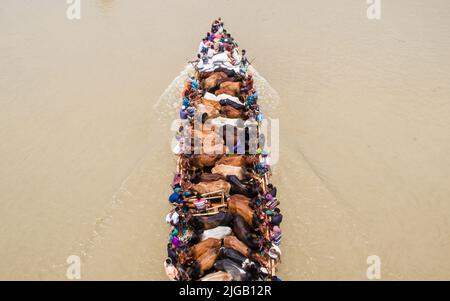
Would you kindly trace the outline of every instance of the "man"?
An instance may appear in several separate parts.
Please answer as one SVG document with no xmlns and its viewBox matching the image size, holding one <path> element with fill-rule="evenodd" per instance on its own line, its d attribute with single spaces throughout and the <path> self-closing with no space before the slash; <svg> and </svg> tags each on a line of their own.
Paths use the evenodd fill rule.
<svg viewBox="0 0 450 301">
<path fill-rule="evenodd" d="M 279 227 L 283 219 L 283 215 L 282 215 L 280 210 L 279 208 L 275 208 L 274 210 L 274 214 L 270 219 L 270 224 L 273 226 L 277 226 Z"/>
<path fill-rule="evenodd" d="M 164 263 L 164 266 L 166 274 L 171 281 L 178 281 L 179 279 L 179 275 L 178 271 L 174 265 L 172 264 L 172 260 L 169 258 L 168 257 Z"/>
<path fill-rule="evenodd" d="M 186 110 L 186 106 L 183 105 L 180 111 L 180 119 L 184 120 L 187 119 L 188 119 L 189 115 L 187 111 Z"/>
<path fill-rule="evenodd" d="M 168 259 L 169 258 L 170 258 L 172 262 L 172 264 L 176 264 L 178 260 L 178 256 L 176 251 L 172 243 L 168 243 L 167 246 Z"/>
<path fill-rule="evenodd" d="M 277 193 L 277 189 L 273 184 L 269 183 L 267 186 L 268 188 L 268 193 L 270 194 L 274 197 L 276 197 Z"/>
<path fill-rule="evenodd" d="M 199 83 L 200 84 L 198 80 L 196 80 L 194 76 L 191 76 L 190 79 L 191 84 L 191 88 L 193 91 L 197 91 L 199 87 Z"/>
<path fill-rule="evenodd" d="M 215 54 L 214 46 L 212 43 L 207 53 L 208 58 L 211 59 Z"/>
<path fill-rule="evenodd" d="M 240 61 L 239 54 L 237 49 L 238 48 L 233 45 L 232 46 L 231 54 L 232 56 L 232 62 L 234 66 L 235 64 L 235 66 L 240 64 Z"/>
<path fill-rule="evenodd" d="M 204 65 L 202 58 L 202 54 L 198 53 L 196 58 L 192 60 L 188 61 L 188 63 L 193 64 L 194 68 L 198 71 L 201 71 L 203 69 Z"/>
<path fill-rule="evenodd" d="M 198 52 L 200 54 L 205 52 L 209 49 L 208 48 L 206 44 L 208 40 L 207 38 L 203 38 L 199 45 Z"/>
<path fill-rule="evenodd" d="M 179 221 L 179 217 L 180 207 L 176 207 L 176 208 L 167 214 L 166 219 L 166 223 L 170 224 L 171 226 L 175 226 L 177 225 Z"/>
<path fill-rule="evenodd" d="M 282 233 L 281 229 L 277 226 L 274 226 L 272 230 L 271 240 L 275 246 L 280 246 L 282 237 Z"/>
<path fill-rule="evenodd" d="M 193 120 L 195 116 L 195 107 L 191 106 L 187 107 L 186 111 L 188 115 L 187 114 L 187 118 L 189 121 L 193 121 Z"/>
<path fill-rule="evenodd" d="M 182 205 L 185 203 L 182 191 L 181 190 L 178 186 L 177 188 L 175 188 L 173 193 L 171 194 L 169 198 L 169 202 L 173 205 L 178 206 Z"/>
<path fill-rule="evenodd" d="M 214 41 L 214 35 L 209 32 L 208 31 L 206 39 L 210 42 L 208 43 L 210 43 Z"/>
<path fill-rule="evenodd" d="M 199 212 L 206 212 L 207 204 L 207 200 L 203 199 L 200 194 L 197 194 L 196 197 L 195 201 L 194 199 L 194 204 L 196 208 Z"/>
<path fill-rule="evenodd" d="M 247 68 L 249 64 L 249 62 L 246 56 L 246 50 L 243 49 L 241 53 L 240 68 L 240 72 L 243 74 L 245 74 L 247 70 Z"/>
<path fill-rule="evenodd" d="M 207 53 L 204 53 L 201 58 L 203 63 L 203 65 L 207 65 L 209 60 Z"/>
</svg>

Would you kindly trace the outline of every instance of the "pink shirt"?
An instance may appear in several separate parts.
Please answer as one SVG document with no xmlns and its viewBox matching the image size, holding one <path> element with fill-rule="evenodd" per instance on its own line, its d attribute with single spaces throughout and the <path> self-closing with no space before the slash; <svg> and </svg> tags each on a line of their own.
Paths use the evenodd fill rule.
<svg viewBox="0 0 450 301">
<path fill-rule="evenodd" d="M 179 276 L 178 270 L 176 269 L 174 265 L 170 264 L 169 266 L 166 262 L 164 262 L 165 272 L 169 279 L 173 280 L 177 280 Z"/>
<path fill-rule="evenodd" d="M 197 210 L 204 211 L 202 210 L 206 210 L 206 200 L 202 198 L 203 199 L 198 199 L 194 200 L 194 205 L 196 206 Z"/>
</svg>

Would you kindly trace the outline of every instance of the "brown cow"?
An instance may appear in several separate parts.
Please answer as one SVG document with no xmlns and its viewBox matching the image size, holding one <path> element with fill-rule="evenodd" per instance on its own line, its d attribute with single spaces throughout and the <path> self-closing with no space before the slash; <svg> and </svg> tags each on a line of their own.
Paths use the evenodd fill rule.
<svg viewBox="0 0 450 301">
<path fill-rule="evenodd" d="M 189 253 L 189 257 L 191 257 L 196 260 L 200 258 L 204 253 L 210 249 L 214 249 L 219 250 L 221 246 L 221 241 L 218 239 L 213 238 L 209 238 L 205 240 L 198 243 L 192 247 Z"/>
<path fill-rule="evenodd" d="M 210 100 L 203 98 L 201 99 L 201 103 L 205 105 L 205 106 L 209 106 L 215 108 L 216 110 L 220 110 L 222 106 L 220 104 L 218 101 Z"/>
<path fill-rule="evenodd" d="M 258 228 L 259 227 L 259 223 L 255 214 L 254 210 L 249 206 L 250 200 L 250 199 L 242 195 L 236 194 L 231 196 L 228 200 L 228 208 L 230 212 L 239 215 L 250 225 L 254 228 Z"/>
<path fill-rule="evenodd" d="M 249 166 L 253 166 L 253 165 L 258 163 L 259 162 L 259 158 L 255 156 L 234 155 L 229 155 L 231 156 L 222 156 L 216 163 L 216 165 L 222 164 L 226 165 L 235 166 L 243 166 L 241 167 Z"/>
<path fill-rule="evenodd" d="M 218 181 L 208 182 L 201 182 L 197 184 L 193 185 L 192 184 L 188 185 L 187 189 L 191 189 L 201 194 L 204 194 L 218 191 L 223 190 L 226 195 L 230 195 L 229 194 L 231 188 L 231 184 L 223 180 L 216 180 Z"/>
<path fill-rule="evenodd" d="M 221 155 L 215 155 L 201 154 L 199 155 L 194 155 L 191 162 L 192 166 L 197 168 L 210 167 L 215 166 L 216 162 L 223 156 Z"/>
<path fill-rule="evenodd" d="M 249 248 L 235 236 L 226 236 L 223 240 L 223 244 L 224 246 L 235 250 L 239 252 L 243 255 L 247 257 L 250 257 L 251 252 Z"/>
<path fill-rule="evenodd" d="M 198 146 L 202 146 L 202 152 L 209 155 L 220 154 L 225 154 L 227 149 L 223 142 L 223 138 L 219 137 L 215 131 L 215 127 L 213 125 L 211 128 L 203 127 L 202 131 L 198 130 L 192 130 L 191 134 L 195 141 L 201 141 L 196 143 L 199 145 L 194 145 L 194 148 Z"/>
<path fill-rule="evenodd" d="M 228 198 L 228 202 L 230 202 L 230 201 L 236 204 L 243 204 L 249 206 L 251 199 L 243 195 L 239 194 L 234 194 Z"/>
<path fill-rule="evenodd" d="M 215 173 L 220 174 L 226 177 L 226 176 L 231 175 L 235 175 L 239 180 L 243 180 L 245 177 L 244 169 L 241 167 L 228 165 L 220 164 L 212 168 L 212 173 Z"/>
<path fill-rule="evenodd" d="M 217 259 L 219 255 L 219 249 L 208 249 L 207 251 L 200 256 L 197 260 L 200 266 L 201 274 L 203 274 L 205 270 L 206 271 L 212 268 Z"/>
<path fill-rule="evenodd" d="M 246 119 L 248 118 L 248 114 L 231 106 L 227 105 L 226 106 L 222 106 L 220 113 L 221 113 L 223 117 L 236 119 L 238 118 L 242 119 Z"/>
<path fill-rule="evenodd" d="M 188 267 L 187 273 L 190 279 L 197 279 L 203 275 L 205 271 L 206 271 L 212 268 L 217 259 L 219 255 L 219 251 L 215 249 L 208 249 L 207 251 L 200 256 L 197 260 L 193 262 L 189 268 Z"/>
<path fill-rule="evenodd" d="M 212 119 L 220 116 L 220 114 L 219 110 L 215 108 L 216 107 L 210 105 L 206 105 L 202 103 L 201 103 L 196 106 L 197 112 L 197 113 L 202 115 L 206 114 L 207 119 Z"/>
<path fill-rule="evenodd" d="M 202 81 L 200 85 L 203 91 L 211 91 L 220 86 L 224 83 L 229 82 L 233 82 L 237 79 L 233 77 L 228 77 L 228 75 L 224 72 L 215 72 L 207 78 Z"/>
<path fill-rule="evenodd" d="M 211 182 L 219 180 L 225 180 L 225 177 L 219 174 L 202 173 L 200 177 L 200 182 Z"/>
<path fill-rule="evenodd" d="M 240 95 L 241 89 L 243 88 L 243 84 L 240 82 L 233 82 L 227 81 L 222 83 L 221 83 L 219 87 L 220 87 L 215 93 L 215 95 L 226 94 L 236 97 L 239 97 Z"/>
</svg>

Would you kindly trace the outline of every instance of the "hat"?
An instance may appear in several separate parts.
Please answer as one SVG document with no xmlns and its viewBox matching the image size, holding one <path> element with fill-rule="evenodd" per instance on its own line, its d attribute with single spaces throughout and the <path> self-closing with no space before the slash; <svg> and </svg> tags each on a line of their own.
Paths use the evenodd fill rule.
<svg viewBox="0 0 450 301">
<path fill-rule="evenodd" d="M 265 198 L 269 200 L 273 199 L 273 197 L 270 193 L 268 195 L 267 193 L 265 197 L 267 197 Z"/>
<path fill-rule="evenodd" d="M 187 109 L 185 108 L 187 107 L 183 105 L 181 108 L 183 110 Z"/>
<path fill-rule="evenodd" d="M 174 193 L 175 192 L 177 193 L 181 191 L 181 188 L 178 187 L 174 189 Z"/>
</svg>

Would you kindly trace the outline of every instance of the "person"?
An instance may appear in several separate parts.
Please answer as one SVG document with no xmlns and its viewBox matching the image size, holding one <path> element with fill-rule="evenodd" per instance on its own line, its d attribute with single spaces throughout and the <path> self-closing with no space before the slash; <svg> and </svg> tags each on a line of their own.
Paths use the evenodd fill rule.
<svg viewBox="0 0 450 301">
<path fill-rule="evenodd" d="M 187 120 L 188 118 L 191 122 L 192 121 L 195 115 L 195 107 L 191 106 L 190 106 L 186 108 L 186 111 L 188 115 L 187 116 Z"/>
<path fill-rule="evenodd" d="M 179 275 L 178 271 L 174 265 L 173 266 L 171 258 L 167 258 L 164 263 L 164 266 L 166 274 L 171 281 L 178 281 L 179 279 Z"/>
<path fill-rule="evenodd" d="M 271 196 L 272 194 L 272 197 L 276 197 L 277 193 L 277 189 L 273 184 L 269 183 L 267 186 L 268 188 L 268 192 Z"/>
<path fill-rule="evenodd" d="M 215 54 L 214 45 L 212 44 L 209 49 L 207 53 L 208 58 L 211 59 Z"/>
<path fill-rule="evenodd" d="M 246 79 L 245 82 L 246 82 L 245 85 L 245 90 L 248 91 L 249 95 L 251 92 L 252 94 L 254 81 L 253 79 L 253 75 L 251 74 L 249 74 Z M 247 65 L 249 64 L 248 62 Z"/>
<path fill-rule="evenodd" d="M 224 36 L 220 41 L 222 45 L 226 50 L 230 52 L 230 56 L 233 54 L 231 53 L 233 49 L 232 40 L 229 34 L 225 34 L 224 32 Z"/>
<path fill-rule="evenodd" d="M 185 120 L 186 118 L 187 120 L 189 115 L 186 109 L 186 106 L 183 105 L 180 111 L 180 119 Z"/>
<path fill-rule="evenodd" d="M 189 97 L 189 96 L 191 92 L 191 80 L 190 82 L 189 80 L 185 82 L 182 93 L 182 97 Z"/>
<path fill-rule="evenodd" d="M 167 245 L 167 249 L 168 257 L 169 258 L 171 259 L 173 264 L 176 264 L 178 260 L 178 258 L 176 250 L 174 248 L 172 243 L 168 243 Z"/>
<path fill-rule="evenodd" d="M 208 203 L 206 199 L 202 198 L 203 197 L 199 194 L 197 194 L 196 197 L 195 201 L 194 199 L 194 204 L 196 208 L 199 212 L 205 212 L 207 207 L 207 203 Z"/>
<path fill-rule="evenodd" d="M 258 96 L 255 90 L 256 89 L 251 89 L 253 90 L 250 90 L 249 94 L 246 98 L 245 102 L 245 106 L 249 107 L 256 104 L 256 103 Z"/>
<path fill-rule="evenodd" d="M 278 208 L 276 208 L 273 210 L 274 214 L 271 218 L 270 220 L 270 224 L 273 226 L 280 226 L 281 223 L 283 219 L 283 214 L 282 216 L 280 209 Z"/>
<path fill-rule="evenodd" d="M 232 58 L 232 64 L 236 66 L 240 64 L 240 60 L 238 51 L 237 47 L 233 46 L 232 45 L 232 50 L 231 54 Z"/>
<path fill-rule="evenodd" d="M 276 260 L 279 260 L 277 259 L 281 258 L 281 250 L 277 245 L 273 244 L 272 245 L 269 250 L 268 255 L 272 258 Z"/>
<path fill-rule="evenodd" d="M 189 97 L 184 96 L 183 99 L 182 106 L 187 107 L 191 104 L 190 103 Z"/>
<path fill-rule="evenodd" d="M 207 52 L 203 54 L 202 57 L 203 66 L 208 64 L 209 59 L 208 56 Z"/>
<path fill-rule="evenodd" d="M 175 226 L 178 224 L 180 215 L 180 207 L 176 207 L 176 208 L 168 213 L 166 217 L 166 223 L 170 224 L 171 226 Z"/>
<path fill-rule="evenodd" d="M 182 194 L 181 188 L 177 187 L 178 188 L 175 188 L 173 193 L 169 196 L 169 202 L 172 204 L 176 206 L 179 205 L 183 205 L 185 202 L 183 196 L 183 192 Z"/>
<path fill-rule="evenodd" d="M 240 68 L 240 72 L 243 74 L 245 74 L 247 70 L 247 68 L 249 64 L 249 62 L 246 56 L 246 51 L 244 48 L 241 53 Z"/>
<path fill-rule="evenodd" d="M 278 205 L 279 204 L 278 200 L 271 195 L 272 194 L 267 194 L 266 197 L 266 207 L 270 209 L 271 210 L 275 209 Z"/>
<path fill-rule="evenodd" d="M 175 136 L 176 140 L 179 141 L 184 137 L 184 126 L 180 126 Z"/>
<path fill-rule="evenodd" d="M 171 238 L 171 242 L 173 246 L 175 249 L 176 250 L 180 248 L 181 246 L 181 242 L 177 235 L 178 235 L 178 229 L 175 228 L 172 233 L 173 233 L 172 237 Z"/>
<path fill-rule="evenodd" d="M 194 68 L 197 70 L 201 70 L 203 67 L 203 62 L 201 58 L 201 54 L 199 53 L 198 53 L 196 58 L 192 60 L 188 61 L 188 63 L 193 64 Z"/>
<path fill-rule="evenodd" d="M 214 41 L 214 37 L 209 31 L 207 34 L 207 37 L 206 37 L 210 43 Z"/>
<path fill-rule="evenodd" d="M 274 226 L 272 230 L 272 232 L 271 239 L 274 245 L 279 246 L 280 246 L 282 237 L 282 233 L 281 229 L 277 226 Z"/>
<path fill-rule="evenodd" d="M 207 45 L 206 44 L 208 40 L 207 38 L 203 38 L 199 45 L 198 51 L 198 55 L 199 54 L 206 52 L 208 49 Z"/>
<path fill-rule="evenodd" d="M 263 121 L 264 117 L 264 116 L 261 112 L 257 111 L 256 112 L 256 121 L 259 123 Z"/>
<path fill-rule="evenodd" d="M 215 40 L 219 40 L 223 37 L 223 33 L 221 33 L 218 29 L 214 34 L 214 38 Z"/>
<path fill-rule="evenodd" d="M 191 88 L 193 91 L 197 91 L 199 87 L 199 83 L 200 84 L 198 80 L 196 80 L 194 76 L 191 76 L 190 79 L 191 84 Z M 200 57 L 198 54 L 198 58 L 200 61 Z"/>
</svg>

